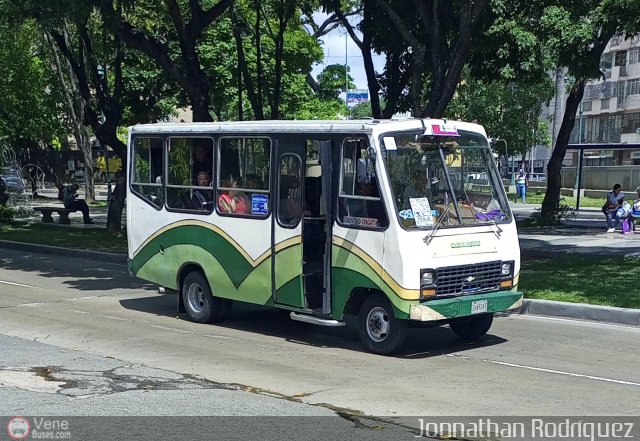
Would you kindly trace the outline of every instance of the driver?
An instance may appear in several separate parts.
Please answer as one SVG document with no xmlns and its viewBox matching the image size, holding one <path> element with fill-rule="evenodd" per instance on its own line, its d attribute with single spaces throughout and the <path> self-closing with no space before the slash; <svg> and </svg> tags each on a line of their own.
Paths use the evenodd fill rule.
<svg viewBox="0 0 640 441">
<path fill-rule="evenodd" d="M 403 195 L 403 208 L 410 208 L 410 198 L 431 198 L 431 193 L 427 186 L 427 181 L 426 172 L 419 170 L 414 173 L 413 177 L 413 181 L 410 185 L 405 188 Z"/>
</svg>

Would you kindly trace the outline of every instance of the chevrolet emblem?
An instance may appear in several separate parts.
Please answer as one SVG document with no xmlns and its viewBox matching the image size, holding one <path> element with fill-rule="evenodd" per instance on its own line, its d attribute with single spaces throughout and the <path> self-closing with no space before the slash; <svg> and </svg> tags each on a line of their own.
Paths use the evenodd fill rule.
<svg viewBox="0 0 640 441">
<path fill-rule="evenodd" d="M 467 283 L 473 282 L 476 278 L 473 276 L 469 276 L 464 279 Z"/>
</svg>

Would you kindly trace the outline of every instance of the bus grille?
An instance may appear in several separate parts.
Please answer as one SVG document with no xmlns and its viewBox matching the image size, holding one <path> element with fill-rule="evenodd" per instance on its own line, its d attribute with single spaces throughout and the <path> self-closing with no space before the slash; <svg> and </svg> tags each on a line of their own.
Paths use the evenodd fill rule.
<svg viewBox="0 0 640 441">
<path fill-rule="evenodd" d="M 472 294 L 490 291 L 498 290 L 500 285 L 502 261 L 492 261 L 483 263 L 457 266 L 443 267 L 437 269 L 436 288 L 436 296 L 441 297 Z"/>
</svg>

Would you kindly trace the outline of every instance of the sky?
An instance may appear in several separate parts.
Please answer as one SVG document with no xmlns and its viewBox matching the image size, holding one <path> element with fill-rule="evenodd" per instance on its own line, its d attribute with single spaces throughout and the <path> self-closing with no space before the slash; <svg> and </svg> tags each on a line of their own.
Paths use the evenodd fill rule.
<svg viewBox="0 0 640 441">
<path fill-rule="evenodd" d="M 322 38 L 324 53 L 324 61 L 314 66 L 312 74 L 316 79 L 321 71 L 328 65 L 335 64 L 345 64 L 345 58 L 350 69 L 349 74 L 353 79 L 358 89 L 367 89 L 366 75 L 363 62 L 363 58 L 360 50 L 343 28 L 337 28 Z M 382 72 L 384 65 L 384 57 L 374 54 L 373 57 L 374 67 L 377 72 Z M 313 15 L 316 23 L 321 23 L 327 14 L 318 13 Z"/>
</svg>

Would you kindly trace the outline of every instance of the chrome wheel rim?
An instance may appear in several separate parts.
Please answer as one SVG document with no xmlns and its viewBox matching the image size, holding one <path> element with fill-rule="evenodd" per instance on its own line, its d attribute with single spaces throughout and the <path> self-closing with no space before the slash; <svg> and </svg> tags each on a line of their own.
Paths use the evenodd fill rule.
<svg viewBox="0 0 640 441">
<path fill-rule="evenodd" d="M 203 313 L 205 303 L 204 298 L 204 294 L 202 288 L 197 284 L 195 283 L 190 285 L 187 291 L 187 299 L 188 305 L 190 310 L 196 313 Z"/>
<path fill-rule="evenodd" d="M 388 336 L 391 325 L 389 315 L 386 310 L 380 307 L 375 307 L 368 312 L 366 323 L 367 332 L 369 337 L 376 342 L 383 342 Z"/>
</svg>

